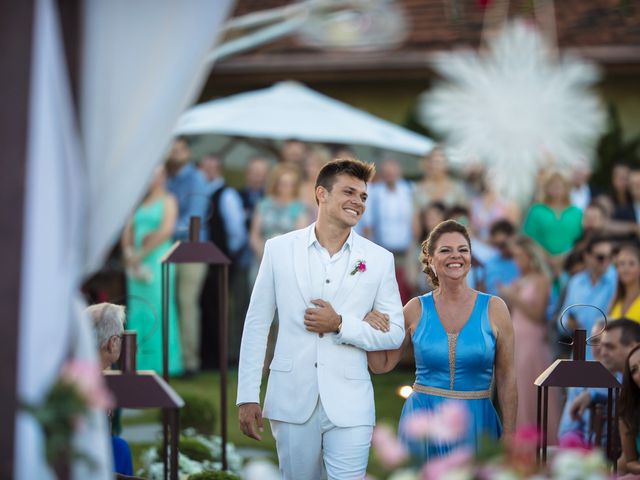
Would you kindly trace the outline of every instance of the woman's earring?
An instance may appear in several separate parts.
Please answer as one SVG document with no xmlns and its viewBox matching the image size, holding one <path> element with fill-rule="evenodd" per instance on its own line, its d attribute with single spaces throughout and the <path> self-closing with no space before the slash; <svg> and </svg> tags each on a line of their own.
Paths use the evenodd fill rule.
<svg viewBox="0 0 640 480">
<path fill-rule="evenodd" d="M 437 277 L 438 276 L 436 270 L 432 265 L 431 268 L 433 272 L 433 273 L 437 279 Z"/>
</svg>

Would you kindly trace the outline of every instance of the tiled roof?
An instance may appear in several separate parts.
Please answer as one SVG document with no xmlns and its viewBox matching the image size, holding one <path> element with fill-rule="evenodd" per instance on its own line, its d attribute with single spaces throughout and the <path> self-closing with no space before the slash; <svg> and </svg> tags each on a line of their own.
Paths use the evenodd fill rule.
<svg viewBox="0 0 640 480">
<path fill-rule="evenodd" d="M 402 71 L 426 69 L 429 58 L 434 52 L 461 46 L 478 46 L 481 36 L 485 11 L 478 4 L 478 0 L 396 0 L 404 9 L 410 23 L 410 31 L 403 45 L 394 51 L 354 52 L 322 51 L 304 45 L 294 36 L 285 37 L 251 50 L 220 61 L 216 66 L 217 74 L 263 73 L 275 69 L 295 72 L 316 71 L 382 70 L 387 69 Z M 580 51 L 584 55 L 604 64 L 627 66 L 640 66 L 640 3 L 636 0 L 559 0 L 554 2 L 558 44 L 560 48 Z M 261 10 L 279 7 L 293 3 L 286 0 L 237 0 L 233 16 L 238 16 Z M 509 5 L 509 17 L 521 15 L 532 19 L 532 4 L 542 5 L 544 0 L 512 0 Z"/>
</svg>

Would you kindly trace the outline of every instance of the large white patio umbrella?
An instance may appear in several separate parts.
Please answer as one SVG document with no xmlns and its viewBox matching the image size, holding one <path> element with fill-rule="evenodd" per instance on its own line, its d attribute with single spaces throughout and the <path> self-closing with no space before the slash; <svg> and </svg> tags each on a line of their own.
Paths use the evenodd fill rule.
<svg viewBox="0 0 640 480">
<path fill-rule="evenodd" d="M 194 106 L 181 116 L 175 131 L 175 135 L 195 135 L 212 134 L 239 137 L 277 140 L 296 139 L 309 142 L 334 143 L 355 146 L 369 146 L 389 151 L 422 156 L 433 148 L 434 142 L 428 138 L 324 95 L 296 82 L 286 81 L 264 89 L 234 95 Z"/>
</svg>

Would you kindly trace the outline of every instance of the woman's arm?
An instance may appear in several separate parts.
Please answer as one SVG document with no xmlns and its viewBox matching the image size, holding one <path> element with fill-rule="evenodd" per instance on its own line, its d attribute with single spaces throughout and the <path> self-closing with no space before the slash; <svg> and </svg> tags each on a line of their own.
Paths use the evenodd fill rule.
<svg viewBox="0 0 640 480">
<path fill-rule="evenodd" d="M 424 239 L 420 238 L 422 234 L 422 230 L 420 218 L 421 211 L 414 205 L 414 211 L 412 217 L 412 228 L 413 238 L 418 245 L 420 245 Z"/>
<path fill-rule="evenodd" d="M 121 246 L 123 253 L 130 249 L 132 249 L 134 245 L 133 238 L 133 225 L 132 218 L 130 218 L 127 223 L 123 231 L 121 238 Z"/>
<path fill-rule="evenodd" d="M 130 218 L 125 227 L 122 234 L 121 241 L 121 247 L 124 263 L 127 268 L 133 268 L 137 260 L 134 249 L 133 223 L 133 219 Z"/>
<path fill-rule="evenodd" d="M 262 258 L 264 250 L 265 240 L 261 237 L 262 223 L 261 213 L 257 210 L 254 214 L 251 224 L 249 239 L 250 246 L 259 261 Z"/>
<path fill-rule="evenodd" d="M 177 203 L 173 195 L 167 195 L 164 204 L 165 206 L 164 213 L 160 227 L 156 230 L 145 236 L 142 242 L 142 247 L 139 253 L 140 258 L 144 258 L 146 256 L 158 246 L 172 237 L 176 224 L 178 212 Z"/>
<path fill-rule="evenodd" d="M 522 312 L 534 323 L 545 323 L 545 313 L 548 302 L 550 287 L 549 281 L 542 275 L 537 275 L 534 280 L 535 284 L 535 290 L 539 293 L 532 298 L 526 300 L 522 298 L 518 291 L 511 287 L 507 287 L 500 292 L 500 296 L 503 296 L 510 306 L 518 309 Z"/>
<path fill-rule="evenodd" d="M 372 372 L 377 374 L 386 373 L 394 369 L 401 359 L 406 348 L 411 341 L 411 336 L 422 314 L 422 307 L 418 298 L 414 297 L 406 304 L 403 310 L 405 325 L 405 337 L 400 348 L 395 350 L 372 351 L 367 353 L 369 367 Z"/>
<path fill-rule="evenodd" d="M 495 377 L 498 399 L 502 416 L 504 434 L 509 435 L 514 432 L 518 400 L 517 396 L 514 355 L 514 336 L 512 324 L 508 308 L 500 297 L 492 297 L 489 306 L 489 316 L 496 338 Z"/>
<path fill-rule="evenodd" d="M 622 447 L 623 454 L 626 464 L 626 473 L 640 474 L 640 463 L 638 460 L 638 453 L 636 450 L 636 440 L 632 435 L 628 428 L 621 418 L 619 421 L 619 428 Z"/>
</svg>

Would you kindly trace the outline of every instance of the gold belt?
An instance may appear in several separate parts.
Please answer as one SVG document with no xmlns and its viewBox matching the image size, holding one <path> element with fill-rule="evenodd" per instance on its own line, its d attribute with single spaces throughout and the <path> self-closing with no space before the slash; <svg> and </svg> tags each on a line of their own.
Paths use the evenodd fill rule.
<svg viewBox="0 0 640 480">
<path fill-rule="evenodd" d="M 459 391 L 443 389 L 435 387 L 421 385 L 414 382 L 413 389 L 414 391 L 443 397 L 458 399 L 478 399 L 491 398 L 491 389 L 479 391 Z"/>
</svg>

